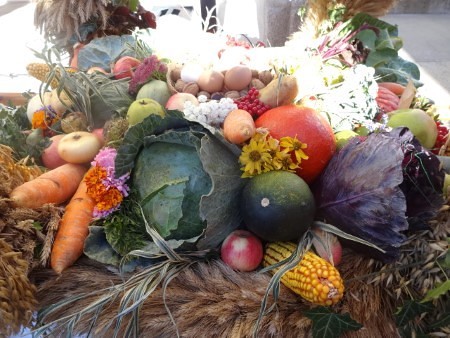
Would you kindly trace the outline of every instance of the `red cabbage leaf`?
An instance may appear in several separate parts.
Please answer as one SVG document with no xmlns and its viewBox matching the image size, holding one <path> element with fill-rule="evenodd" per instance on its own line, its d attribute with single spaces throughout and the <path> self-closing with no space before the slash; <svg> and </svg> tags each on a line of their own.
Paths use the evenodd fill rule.
<svg viewBox="0 0 450 338">
<path fill-rule="evenodd" d="M 334 155 L 313 188 L 318 208 L 318 217 L 322 217 L 324 221 L 335 226 L 343 231 L 372 243 L 386 251 L 385 253 L 349 240 L 348 245 L 354 249 L 375 258 L 388 262 L 395 260 L 399 255 L 399 248 L 406 238 L 402 231 L 409 229 L 406 215 L 407 205 L 405 197 L 399 185 L 403 182 L 402 162 L 404 158 L 400 139 L 383 133 L 375 133 L 369 135 L 365 141 L 355 137 L 343 148 Z"/>
</svg>

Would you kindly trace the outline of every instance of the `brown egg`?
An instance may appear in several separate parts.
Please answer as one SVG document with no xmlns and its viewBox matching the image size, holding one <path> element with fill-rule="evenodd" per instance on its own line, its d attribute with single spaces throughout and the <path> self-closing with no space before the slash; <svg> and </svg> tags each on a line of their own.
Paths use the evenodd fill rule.
<svg viewBox="0 0 450 338">
<path fill-rule="evenodd" d="M 220 72 L 215 70 L 209 69 L 211 70 L 206 70 L 201 73 L 199 79 L 198 77 L 197 83 L 200 89 L 200 90 L 209 92 L 210 93 L 216 92 L 222 90 L 224 83 L 224 75 Z"/>
<path fill-rule="evenodd" d="M 234 90 L 238 91 L 242 90 L 247 87 L 250 83 L 252 79 L 252 72 L 250 68 L 242 65 L 231 67 L 225 74 L 224 80 L 225 86 L 228 90 Z"/>
</svg>

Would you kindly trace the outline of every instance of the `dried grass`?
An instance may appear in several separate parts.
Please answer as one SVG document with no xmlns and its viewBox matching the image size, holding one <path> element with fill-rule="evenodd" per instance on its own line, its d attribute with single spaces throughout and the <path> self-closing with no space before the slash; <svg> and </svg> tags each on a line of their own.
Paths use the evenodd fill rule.
<svg viewBox="0 0 450 338">
<path fill-rule="evenodd" d="M 101 24 L 101 28 L 105 28 L 110 14 L 106 6 L 111 2 L 107 0 L 60 0 L 56 1 L 48 0 L 36 0 L 36 6 L 34 16 L 34 25 L 41 30 L 45 38 L 55 38 L 59 40 L 67 42 L 73 35 L 79 36 L 79 27 L 90 20 L 94 20 Z"/>
<path fill-rule="evenodd" d="M 210 336 L 215 337 L 250 337 L 259 313 L 262 300 L 270 279 L 269 274 L 249 273 L 237 273 L 219 261 L 214 261 L 207 263 L 198 263 L 180 273 L 169 285 L 165 293 L 158 288 L 144 303 L 140 311 L 139 327 L 143 336 L 163 337 L 176 336 L 176 330 L 166 310 L 171 312 L 179 332 L 184 337 Z M 345 300 L 333 309 L 339 312 L 348 312 L 356 320 L 364 324 L 364 329 L 346 336 L 348 337 L 396 337 L 396 331 L 391 312 L 392 305 L 386 306 L 382 286 L 369 286 L 361 280 L 355 279 L 346 286 L 348 290 Z M 45 307 L 76 295 L 87 293 L 121 282 L 120 277 L 101 266 L 91 265 L 86 261 L 82 261 L 56 279 L 53 273 L 46 270 L 35 271 L 36 282 L 40 283 L 38 293 L 40 306 Z M 275 309 L 263 318 L 258 337 L 292 337 L 296 336 L 307 337 L 311 336 L 311 323 L 302 312 L 312 306 L 282 286 L 279 300 Z M 120 300 L 116 300 L 103 310 L 91 332 L 92 337 L 111 336 L 111 331 L 105 333 L 101 330 L 114 321 Z M 340 269 L 347 276 L 364 274 L 373 270 L 364 266 L 368 260 L 352 253 L 345 258 L 346 263 Z M 53 313 L 47 320 L 54 320 L 83 309 L 99 295 L 92 296 Z M 75 332 L 86 333 L 90 328 L 91 317 L 82 320 Z"/>
<path fill-rule="evenodd" d="M 4 240 L 0 238 L 0 336 L 5 335 L 7 336 L 19 333 L 22 326 L 29 327 L 32 316 L 37 307 L 37 301 L 35 296 L 36 292 L 36 288 L 30 281 L 27 276 L 28 268 L 28 262 L 22 258 L 22 254 L 16 251 Z"/>
</svg>

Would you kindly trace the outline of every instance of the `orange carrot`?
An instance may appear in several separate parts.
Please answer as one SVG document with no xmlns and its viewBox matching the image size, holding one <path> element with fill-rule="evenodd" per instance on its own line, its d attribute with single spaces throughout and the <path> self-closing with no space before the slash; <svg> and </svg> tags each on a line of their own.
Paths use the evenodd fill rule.
<svg viewBox="0 0 450 338">
<path fill-rule="evenodd" d="M 87 238 L 89 232 L 88 227 L 93 218 L 93 212 L 95 204 L 94 200 L 87 194 L 87 186 L 84 178 L 79 185 L 77 190 L 65 208 L 64 214 L 60 221 L 59 227 L 53 245 L 51 255 L 51 266 L 54 271 L 59 274 L 67 268 L 73 265 L 83 253 L 85 239 Z"/>
<path fill-rule="evenodd" d="M 228 113 L 224 121 L 223 128 L 223 132 L 224 136 L 230 143 L 237 144 L 241 144 L 248 140 L 255 134 L 256 130 L 255 124 L 253 118 L 250 113 L 244 110 L 240 109 L 236 109 Z"/>
<path fill-rule="evenodd" d="M 405 90 L 405 86 L 401 85 L 401 84 L 393 82 L 381 82 L 377 84 L 381 87 L 388 89 L 392 92 L 398 96 L 400 96 L 402 95 L 404 90 Z"/>
<path fill-rule="evenodd" d="M 14 189 L 10 194 L 11 201 L 18 207 L 24 207 L 33 209 L 38 208 L 47 203 L 60 204 L 70 199 L 75 192 L 83 177 L 87 170 L 87 166 L 68 163 L 48 171 L 34 179 L 24 183 Z"/>
</svg>

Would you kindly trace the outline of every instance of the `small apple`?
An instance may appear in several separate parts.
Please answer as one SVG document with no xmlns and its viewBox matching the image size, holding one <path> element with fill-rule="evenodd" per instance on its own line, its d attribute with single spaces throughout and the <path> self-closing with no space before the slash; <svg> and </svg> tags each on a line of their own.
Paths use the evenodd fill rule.
<svg viewBox="0 0 450 338">
<path fill-rule="evenodd" d="M 127 118 L 130 126 L 134 125 L 143 121 L 147 117 L 153 114 L 158 115 L 165 118 L 165 111 L 162 105 L 156 101 L 152 99 L 148 98 L 144 98 L 142 99 L 136 100 L 132 102 L 128 109 L 127 114 Z"/>
<path fill-rule="evenodd" d="M 44 166 L 49 169 L 53 169 L 67 163 L 68 162 L 61 158 L 58 152 L 58 147 L 59 141 L 66 135 L 64 134 L 57 134 L 59 135 L 52 136 L 50 139 L 51 143 L 50 144 L 47 148 L 45 148 L 41 155 L 41 159 Z"/>
<path fill-rule="evenodd" d="M 261 241 L 257 236 L 246 230 L 235 230 L 228 235 L 223 242 L 221 248 L 221 259 L 232 268 L 239 271 L 253 271 L 261 264 L 263 257 L 263 246 Z"/>
<path fill-rule="evenodd" d="M 69 163 L 80 164 L 91 162 L 102 147 L 102 145 L 97 136 L 92 133 L 83 131 L 77 131 L 65 135 L 59 142 L 58 147 L 58 153 L 61 158 Z"/>
<path fill-rule="evenodd" d="M 341 263 L 342 255 L 342 247 L 339 241 L 337 236 L 333 234 L 316 227 L 312 227 L 311 229 L 314 235 L 312 242 L 315 250 L 320 257 L 326 260 L 335 266 Z"/>
<path fill-rule="evenodd" d="M 112 71 L 113 74 L 116 79 L 131 78 L 133 73 L 133 71 L 137 66 L 141 64 L 141 62 L 139 59 L 129 56 L 123 56 L 117 60 L 113 66 Z"/>
<path fill-rule="evenodd" d="M 387 126 L 394 128 L 399 127 L 407 127 L 411 132 L 425 148 L 431 149 L 435 145 L 438 134 L 437 126 L 433 118 L 426 112 L 420 109 L 402 109 L 393 111 L 388 114 L 388 119 Z"/>
<path fill-rule="evenodd" d="M 103 128 L 97 128 L 92 130 L 92 134 L 94 134 L 98 138 L 102 145 L 102 147 L 105 143 L 104 135 L 103 130 Z"/>
<path fill-rule="evenodd" d="M 167 102 L 171 95 L 171 93 L 166 81 L 154 79 L 147 83 L 142 86 L 139 90 L 135 99 L 150 98 L 152 99 L 164 106 Z"/>
<path fill-rule="evenodd" d="M 336 133 L 335 132 L 336 144 L 336 149 L 339 150 L 343 148 L 350 140 L 351 139 L 357 136 L 358 136 L 358 134 L 352 130 L 343 130 Z"/>
<path fill-rule="evenodd" d="M 200 105 L 198 100 L 193 94 L 189 93 L 183 93 L 179 92 L 181 93 L 176 93 L 171 96 L 168 100 L 165 106 L 166 110 L 175 110 L 184 111 L 184 106 L 185 102 L 189 101 L 190 102 L 194 105 L 196 106 Z"/>
</svg>

